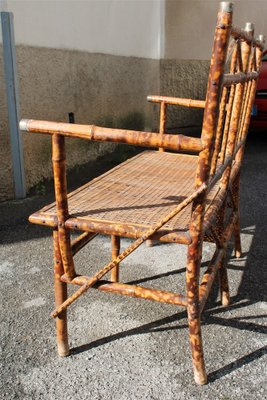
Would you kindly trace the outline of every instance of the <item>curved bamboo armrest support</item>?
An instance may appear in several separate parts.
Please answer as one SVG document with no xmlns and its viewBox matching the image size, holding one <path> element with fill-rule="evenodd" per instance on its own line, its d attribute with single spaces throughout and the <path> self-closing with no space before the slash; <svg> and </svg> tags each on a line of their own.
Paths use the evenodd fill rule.
<svg viewBox="0 0 267 400">
<path fill-rule="evenodd" d="M 164 96 L 150 95 L 146 97 L 148 101 L 156 103 L 163 103 L 171 105 L 178 105 L 188 107 L 201 108 L 205 108 L 205 101 L 203 100 L 198 100 L 183 98 L 170 97 Z"/>
<path fill-rule="evenodd" d="M 28 120 L 24 119 L 20 121 L 20 130 L 32 133 L 56 134 L 64 136 L 84 139 L 94 141 L 99 141 L 114 142 L 140 146 L 143 147 L 150 147 L 155 148 L 160 147 L 166 149 L 177 151 L 186 151 L 198 153 L 203 149 L 201 139 L 197 138 L 187 137 L 180 134 L 176 135 L 168 134 L 161 136 L 157 133 L 150 132 L 136 131 L 121 129 L 116 129 L 100 127 L 93 125 L 87 125 L 75 124 L 56 122 L 36 120 Z"/>
</svg>

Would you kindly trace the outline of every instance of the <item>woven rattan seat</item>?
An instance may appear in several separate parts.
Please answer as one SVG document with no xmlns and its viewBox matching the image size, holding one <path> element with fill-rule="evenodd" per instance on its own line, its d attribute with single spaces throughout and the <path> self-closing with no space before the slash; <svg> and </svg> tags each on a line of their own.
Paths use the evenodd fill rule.
<svg viewBox="0 0 267 400">
<path fill-rule="evenodd" d="M 124 230 L 121 235 L 129 237 L 137 237 L 137 229 L 151 227 L 193 192 L 198 156 L 154 151 L 146 151 L 130 159 L 90 182 L 68 195 L 69 212 L 70 217 L 66 222 L 67 226 L 74 229 L 90 230 L 102 233 L 118 233 L 115 226 L 124 225 Z M 188 232 L 191 214 L 191 205 L 189 205 L 171 220 L 158 232 L 157 237 L 164 241 L 187 243 L 191 240 Z M 42 224 L 53 222 L 57 226 L 56 207 L 54 203 L 35 213 L 30 218 L 31 222 Z M 218 187 L 216 185 L 208 195 L 207 204 L 210 204 L 218 191 Z"/>
<path fill-rule="evenodd" d="M 200 318 L 211 290 L 214 280 L 218 275 L 222 305 L 227 306 L 230 300 L 227 272 L 227 247 L 234 236 L 235 257 L 241 256 L 239 201 L 240 191 L 240 172 L 263 49 L 263 36 L 256 40 L 253 36 L 253 24 L 247 22 L 245 30 L 232 26 L 232 3 L 222 2 L 218 14 L 206 96 L 205 101 L 161 96 L 149 96 L 147 100 L 160 104 L 159 132 L 145 132 L 48 121 L 22 120 L 19 127 L 27 132 L 48 134 L 52 135 L 52 158 L 56 201 L 30 216 L 30 222 L 46 225 L 53 228 L 55 296 L 56 309 L 50 314 L 56 319 L 58 351 L 61 356 L 69 355 L 67 327 L 67 308 L 90 289 L 94 289 L 187 307 L 190 340 L 195 381 L 199 384 L 207 383 L 203 353 Z M 151 239 L 187 245 L 186 276 L 186 293 L 169 292 L 120 282 L 120 263 L 146 241 L 151 244 Z M 78 138 L 90 141 L 105 141 L 131 144 L 159 150 L 146 150 L 71 193 L 67 194 L 65 136 Z M 99 233 L 111 235 L 111 260 L 91 277 L 77 273 L 75 254 Z M 202 129 L 200 138 L 166 133 L 167 109 L 169 105 L 204 108 Z M 206 269 L 202 274 L 202 255 L 205 240 L 213 242 L 213 254 Z M 125 236 L 136 239 L 120 252 L 120 239 Z M 68 284 L 81 286 L 68 297 Z M 83 231 L 78 237 L 70 235 L 73 230 Z M 102 280 L 110 271 L 109 280 Z"/>
</svg>

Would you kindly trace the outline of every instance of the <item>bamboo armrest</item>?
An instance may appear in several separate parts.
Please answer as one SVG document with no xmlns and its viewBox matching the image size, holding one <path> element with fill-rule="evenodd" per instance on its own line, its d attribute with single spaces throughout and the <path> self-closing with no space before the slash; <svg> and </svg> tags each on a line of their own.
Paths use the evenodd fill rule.
<svg viewBox="0 0 267 400">
<path fill-rule="evenodd" d="M 24 119 L 20 121 L 20 130 L 32 133 L 43 133 L 52 135 L 56 134 L 69 137 L 74 137 L 94 141 L 99 141 L 114 142 L 135 145 L 143 147 L 150 147 L 155 148 L 160 147 L 166 149 L 177 151 L 186 151 L 198 153 L 203 149 L 201 140 L 198 138 L 188 137 L 180 134 L 176 135 L 170 134 L 166 134 L 162 136 L 157 133 L 150 132 L 136 131 L 121 129 L 116 129 L 100 127 L 93 125 L 86 125 L 66 123 L 46 121 L 36 120 L 26 120 Z"/>
<path fill-rule="evenodd" d="M 173 105 L 178 105 L 187 107 L 204 108 L 205 108 L 205 101 L 203 100 L 198 100 L 182 98 L 173 97 L 161 96 L 154 95 L 150 95 L 146 97 L 148 101 L 158 103 L 163 103 Z"/>
</svg>

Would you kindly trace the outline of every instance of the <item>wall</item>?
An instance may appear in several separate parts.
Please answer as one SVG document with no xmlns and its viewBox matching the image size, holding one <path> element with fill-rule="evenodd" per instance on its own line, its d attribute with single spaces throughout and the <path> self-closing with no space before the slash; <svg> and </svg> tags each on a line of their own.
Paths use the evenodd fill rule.
<svg viewBox="0 0 267 400">
<path fill-rule="evenodd" d="M 21 0 L 7 0 L 8 11 L 14 12 L 17 44 L 42 47 L 79 50 L 85 52 L 149 58 L 159 59 L 160 45 L 160 32 L 158 28 L 161 10 L 161 0 L 144 0 L 140 1 L 132 0 L 95 0 L 85 1 L 73 0 L 53 1 L 33 0 L 29 1 Z"/>
<path fill-rule="evenodd" d="M 21 118 L 30 118 L 67 121 L 69 112 L 75 112 L 75 122 L 139 129 L 151 128 L 153 116 L 153 108 L 146 100 L 147 93 L 159 93 L 159 61 L 161 46 L 158 28 L 162 5 L 161 1 L 126 1 L 105 0 L 96 1 L 6 1 L 1 10 L 13 12 L 16 43 L 18 71 L 20 92 Z M 25 173 L 27 190 L 43 179 L 51 176 L 51 151 L 50 138 L 27 134 L 23 134 L 24 143 Z M 1 137 L 0 156 L 3 167 L 0 174 L 0 200 L 13 197 L 12 167 L 11 160 L 6 106 L 5 101 L 1 104 L 0 115 Z M 96 158 L 116 148 L 112 144 L 67 140 L 67 159 L 69 168 Z M 1 98 L 5 98 L 3 83 L 3 68 L 1 68 Z M 0 65 L 2 66 L 1 52 Z"/>
<path fill-rule="evenodd" d="M 157 0 L 45 1 L 7 0 L 1 3 L 3 10 L 13 11 L 14 15 L 20 89 L 21 117 L 65 121 L 69 112 L 75 113 L 77 123 L 93 123 L 105 126 L 158 129 L 158 105 L 147 104 L 146 95 L 153 94 L 204 99 L 214 30 L 219 0 Z M 25 174 L 28 189 L 44 178 L 51 176 L 50 147 L 49 138 L 24 134 Z M 13 198 L 13 188 L 8 126 L 1 52 L 0 59 L 0 159 L 3 166 L 0 170 L 0 199 Z M 249 0 L 235 1 L 234 24 L 243 26 L 248 19 L 256 23 L 257 33 L 267 33 L 266 19 L 267 2 Z M 114 145 L 68 140 L 68 167 L 94 159 L 107 152 L 114 151 Z M 167 119 L 167 128 L 179 130 L 179 127 L 201 125 L 202 111 L 170 106 Z"/>
</svg>

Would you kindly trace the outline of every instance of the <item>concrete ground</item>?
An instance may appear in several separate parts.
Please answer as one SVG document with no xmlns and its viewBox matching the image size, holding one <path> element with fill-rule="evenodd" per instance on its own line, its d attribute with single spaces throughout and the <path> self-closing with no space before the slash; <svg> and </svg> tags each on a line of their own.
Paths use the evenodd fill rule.
<svg viewBox="0 0 267 400">
<path fill-rule="evenodd" d="M 267 135 L 253 135 L 249 138 L 242 176 L 241 214 L 243 255 L 240 259 L 234 259 L 229 248 L 229 274 L 231 294 L 231 305 L 227 308 L 222 307 L 218 300 L 218 287 L 215 285 L 203 316 L 203 334 L 206 364 L 209 382 L 206 386 L 198 386 L 193 383 L 186 315 L 183 310 L 174 306 L 103 293 L 94 290 L 90 291 L 69 308 L 69 333 L 72 352 L 68 358 L 58 358 L 56 350 L 54 322 L 49 315 L 53 307 L 52 243 L 49 229 L 28 224 L 27 216 L 51 199 L 51 194 L 0 204 L 1 222 L 0 272 L 1 278 L 1 399 L 112 399 L 116 400 L 145 399 L 187 399 L 250 400 L 267 398 L 266 378 L 266 318 L 267 314 L 266 285 L 267 250 L 266 245 L 267 207 Z M 185 247 L 172 244 L 162 244 L 150 248 L 143 246 L 122 263 L 121 280 L 171 290 L 184 291 Z M 100 236 L 77 255 L 76 259 L 79 272 L 89 274 L 98 269 L 110 258 L 110 243 L 108 238 Z M 212 246 L 206 244 L 204 254 L 205 260 L 210 257 Z M 130 241 L 124 240 L 123 247 Z"/>
</svg>

